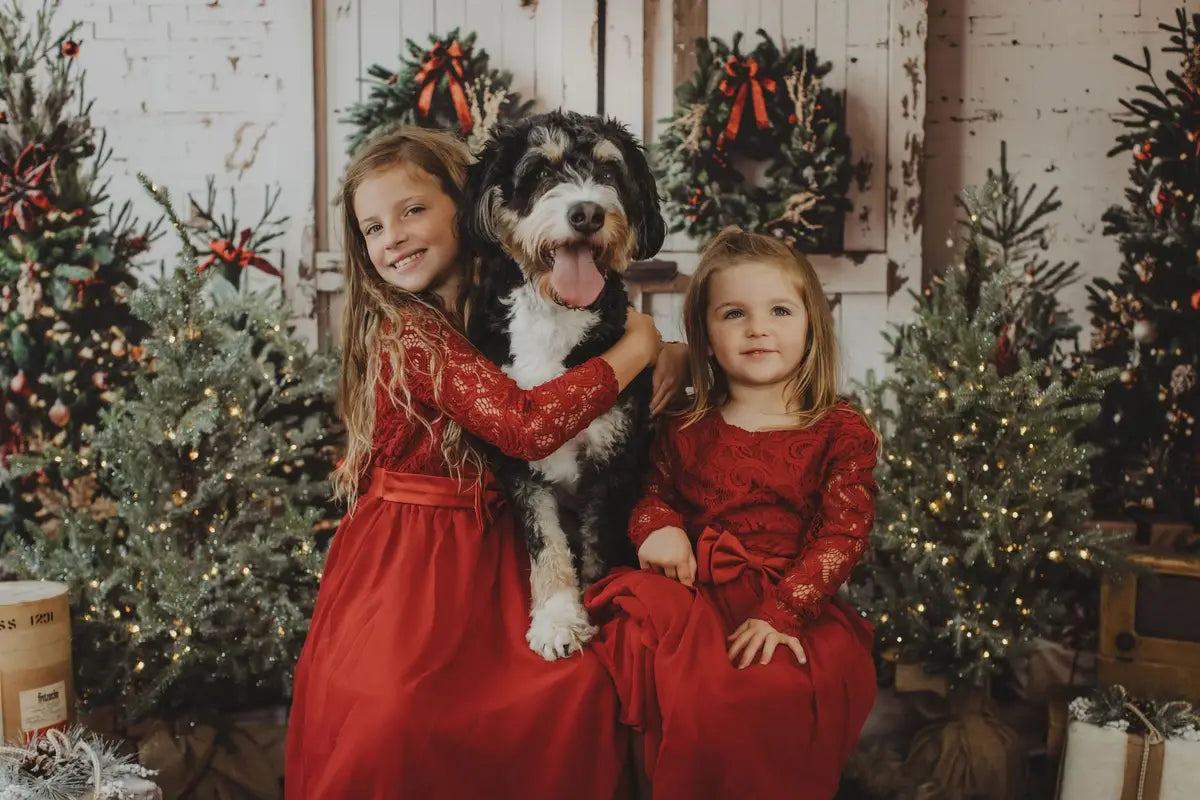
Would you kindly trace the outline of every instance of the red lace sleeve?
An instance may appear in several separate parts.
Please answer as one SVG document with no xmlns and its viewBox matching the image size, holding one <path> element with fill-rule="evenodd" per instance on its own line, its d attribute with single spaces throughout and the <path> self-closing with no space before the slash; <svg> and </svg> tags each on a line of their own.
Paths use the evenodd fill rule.
<svg viewBox="0 0 1200 800">
<path fill-rule="evenodd" d="M 675 430 L 671 427 L 662 427 L 654 438 L 651 448 L 651 463 L 643 496 L 635 507 L 631 518 L 629 534 L 634 547 L 638 549 L 649 535 L 660 528 L 672 526 L 684 529 L 684 519 L 677 509 L 674 487 L 675 468 L 674 447 Z"/>
<path fill-rule="evenodd" d="M 813 530 L 801 552 L 775 588 L 764 600 L 760 617 L 781 632 L 796 635 L 806 622 L 816 617 L 849 576 L 852 569 L 865 553 L 874 521 L 874 498 L 877 488 L 873 475 L 877 457 L 878 442 L 875 433 L 854 413 L 854 419 L 835 433 L 827 461 L 827 476 Z"/>
<path fill-rule="evenodd" d="M 475 435 L 514 457 L 532 461 L 547 457 L 614 405 L 620 390 L 611 366 L 598 356 L 533 389 L 524 390 L 472 346 L 462 335 L 441 321 L 409 317 L 401 339 L 404 351 L 406 387 L 413 397 L 440 410 Z M 443 366 L 435 375 L 431 365 L 431 347 L 439 348 Z M 429 339 L 423 338 L 414 327 L 420 326 Z"/>
</svg>

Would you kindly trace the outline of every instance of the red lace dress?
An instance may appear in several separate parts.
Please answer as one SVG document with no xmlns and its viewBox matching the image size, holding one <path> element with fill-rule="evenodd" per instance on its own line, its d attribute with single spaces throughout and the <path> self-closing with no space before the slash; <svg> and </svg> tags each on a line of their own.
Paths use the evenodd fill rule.
<svg viewBox="0 0 1200 800">
<path fill-rule="evenodd" d="M 480 798 L 610 798 L 626 796 L 626 740 L 610 678 L 592 653 L 548 663 L 528 648 L 525 639 L 529 610 L 528 561 L 512 517 L 490 475 L 482 489 L 450 479 L 439 445 L 448 418 L 513 455 L 533 460 L 547 456 L 614 404 L 619 387 L 608 363 L 596 358 L 535 389 L 523 391 L 446 325 L 424 322 L 446 361 L 440 381 L 430 377 L 430 347 L 410 329 L 404 336 L 407 390 L 428 428 L 393 405 L 385 388 L 392 375 L 386 358 L 379 388 L 370 485 L 333 539 L 308 637 L 297 668 L 287 750 L 286 794 L 289 799 Z"/>
<path fill-rule="evenodd" d="M 831 798 L 875 697 L 875 674 L 871 651 L 873 627 L 835 594 L 866 549 L 872 522 L 877 438 L 856 412 L 840 406 L 804 430 L 750 432 L 728 424 L 717 411 L 686 429 L 675 424 L 657 437 L 646 495 L 635 510 L 630 536 L 638 546 L 656 529 L 673 525 L 687 530 L 697 550 L 698 576 L 694 590 L 657 574 L 628 570 L 608 576 L 588 592 L 588 608 L 601 630 L 592 647 L 613 674 L 622 702 L 622 720 L 645 733 L 645 762 L 656 799 L 746 797 Z M 748 618 L 759 618 L 800 639 L 808 659 L 804 666 L 783 646 L 769 663 L 737 670 L 728 659 L 728 635 Z"/>
</svg>

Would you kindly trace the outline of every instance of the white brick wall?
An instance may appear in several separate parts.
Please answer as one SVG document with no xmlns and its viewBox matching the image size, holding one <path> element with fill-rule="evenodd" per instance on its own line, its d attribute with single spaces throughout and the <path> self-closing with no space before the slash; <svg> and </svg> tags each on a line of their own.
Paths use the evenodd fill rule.
<svg viewBox="0 0 1200 800">
<path fill-rule="evenodd" d="M 296 286 L 297 263 L 304 251 L 304 232 L 311 218 L 315 167 L 312 22 L 310 2 L 287 0 L 63 0 L 58 21 L 81 20 L 79 66 L 87 71 L 86 93 L 94 100 L 93 123 L 106 129 L 113 154 L 108 171 L 114 201 L 133 198 L 143 219 L 156 214 L 156 208 L 137 183 L 136 172 L 142 171 L 170 190 L 180 214 L 187 216 L 186 193 L 203 197 L 206 175 L 215 174 L 221 198 L 226 201 L 230 185 L 238 191 L 238 224 L 255 223 L 262 210 L 264 185 L 278 185 L 283 190 L 275 212 L 290 216 L 286 236 L 278 242 L 290 286 Z M 170 262 L 178 247 L 170 229 L 153 252 L 156 273 L 158 258 Z M 280 252 L 271 252 L 268 259 L 279 265 Z"/>
<path fill-rule="evenodd" d="M 1168 66 L 1179 69 L 1158 51 L 1168 40 L 1157 28 L 1158 20 L 1174 22 L 1174 9 L 1181 4 L 1200 11 L 1195 0 L 929 0 L 927 132 L 926 136 L 924 257 L 927 268 L 941 269 L 948 261 L 946 241 L 955 229 L 954 195 L 962 186 L 983 182 L 987 168 L 999 165 L 1000 141 L 1007 140 L 1010 166 L 1024 185 L 1035 181 L 1043 190 L 1058 185 L 1063 207 L 1055 216 L 1049 258 L 1081 262 L 1085 279 L 1065 296 L 1084 328 L 1081 338 L 1085 346 L 1089 335 L 1084 284 L 1093 275 L 1114 275 L 1121 259 L 1114 238 L 1102 236 L 1101 216 L 1109 204 L 1122 202 L 1130 156 L 1105 157 L 1121 128 L 1113 118 L 1121 110 L 1117 99 L 1130 96 L 1138 74 L 1112 60 L 1114 52 L 1139 61 L 1143 45 L 1150 48 L 1159 74 Z"/>
</svg>

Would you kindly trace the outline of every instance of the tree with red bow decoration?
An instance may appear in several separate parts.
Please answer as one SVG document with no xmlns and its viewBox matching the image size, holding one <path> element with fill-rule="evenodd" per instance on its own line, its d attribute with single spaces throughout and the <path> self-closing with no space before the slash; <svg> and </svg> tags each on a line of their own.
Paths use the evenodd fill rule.
<svg viewBox="0 0 1200 800">
<path fill-rule="evenodd" d="M 842 129 L 842 99 L 820 83 L 832 65 L 820 63 L 813 51 L 802 46 L 779 48 L 764 30 L 759 29 L 760 43 L 750 53 L 741 53 L 742 32 L 735 33 L 730 46 L 718 38 L 696 40 L 697 68 L 691 79 L 676 89 L 677 109 L 656 144 L 653 156 L 672 231 L 684 231 L 696 238 L 709 238 L 731 224 L 779 237 L 801 250 L 829 252 L 840 248 L 844 214 L 852 207 L 846 196 L 850 186 L 849 140 Z M 746 162 L 766 162 L 766 182 L 756 186 L 747 179 Z"/>
<path fill-rule="evenodd" d="M 400 124 L 414 125 L 451 131 L 475 147 L 486 140 L 487 133 L 497 122 L 515 120 L 529 113 L 533 101 L 522 101 L 517 93 L 511 90 L 512 74 L 489 68 L 487 50 L 475 49 L 476 34 L 461 36 L 458 28 L 442 37 L 431 35 L 426 48 L 407 39 L 408 57 L 402 57 L 399 70 L 373 64 L 367 71 L 371 89 L 367 100 L 352 106 L 345 120 L 356 128 L 349 138 L 348 149 L 352 154 L 372 135 Z"/>
<path fill-rule="evenodd" d="M 265 192 L 264 209 L 256 224 L 239 229 L 235 191 L 230 187 L 230 208 L 228 216 L 216 210 L 216 191 L 214 179 L 210 176 L 207 182 L 206 201 L 202 204 L 189 195 L 193 216 L 186 227 L 201 252 L 206 254 L 197 267 L 200 272 L 214 268 L 235 287 L 242 287 L 245 270 L 252 268 L 282 280 L 283 272 L 263 255 L 267 244 L 281 236 L 288 217 L 271 218 L 280 194 L 278 187 L 272 192 L 269 186 Z"/>
<path fill-rule="evenodd" d="M 59 3 L 46 1 L 35 14 L 23 9 L 32 3 L 6 0 L 0 8 L 0 58 L 6 75 L 0 86 L 0 236 L 0 529 L 54 532 L 62 512 L 83 509 L 96 514 L 110 513 L 113 502 L 86 488 L 92 484 L 85 443 L 102 410 L 114 400 L 132 376 L 141 328 L 128 308 L 127 295 L 135 283 L 134 263 L 154 236 L 156 226 L 139 226 L 127 205 L 112 209 L 100 174 L 110 153 L 88 116 L 89 103 L 81 100 L 83 84 L 75 24 L 59 31 L 53 22 Z M 54 461 L 51 451 L 80 455 L 73 463 Z"/>
<path fill-rule="evenodd" d="M 1166 70 L 1164 82 L 1152 69 L 1149 49 L 1144 50 L 1143 64 L 1115 55 L 1116 60 L 1139 73 L 1138 97 L 1119 101 L 1129 115 L 1110 155 L 1132 153 L 1124 205 L 1114 205 L 1104 214 L 1105 234 L 1116 236 L 1122 259 L 1115 279 L 1097 278 L 1088 291 L 1093 324 L 1092 357 L 1096 363 L 1120 368 L 1120 378 L 1106 392 L 1103 412 L 1092 434 L 1104 451 L 1096 466 L 1096 504 L 1105 515 L 1188 522 L 1200 527 L 1200 381 L 1196 380 L 1200 351 L 1200 215 L 1196 201 L 1200 190 L 1200 14 L 1179 9 L 1174 24 L 1159 24 L 1171 43 L 1162 49 L 1181 71 Z"/>
</svg>

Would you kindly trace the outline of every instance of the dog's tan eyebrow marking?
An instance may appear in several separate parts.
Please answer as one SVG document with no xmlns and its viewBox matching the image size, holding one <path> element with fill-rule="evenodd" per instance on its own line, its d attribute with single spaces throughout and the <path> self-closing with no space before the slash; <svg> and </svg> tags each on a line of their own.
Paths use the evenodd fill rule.
<svg viewBox="0 0 1200 800">
<path fill-rule="evenodd" d="M 593 148 L 593 156 L 598 160 L 603 160 L 619 162 L 623 162 L 624 159 L 619 147 L 609 140 L 605 139 L 601 139 Z"/>
<path fill-rule="evenodd" d="M 557 163 L 562 161 L 569 144 L 559 131 L 542 127 L 535 129 L 531 138 L 535 150 L 541 153 L 550 161 Z"/>
</svg>

